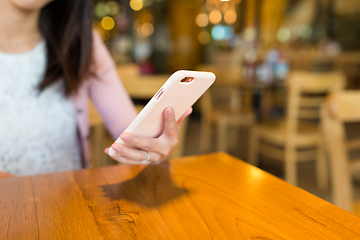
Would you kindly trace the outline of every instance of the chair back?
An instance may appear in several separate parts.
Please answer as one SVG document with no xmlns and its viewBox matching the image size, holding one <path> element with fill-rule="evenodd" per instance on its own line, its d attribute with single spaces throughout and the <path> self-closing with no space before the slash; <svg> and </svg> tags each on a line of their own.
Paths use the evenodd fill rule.
<svg viewBox="0 0 360 240">
<path fill-rule="evenodd" d="M 286 110 L 287 113 L 286 118 L 287 129 L 289 134 L 295 134 L 295 132 L 298 128 L 298 120 L 311 120 L 309 121 L 319 120 L 320 117 L 319 112 L 320 106 L 329 92 L 337 91 L 344 88 L 345 84 L 345 76 L 340 72 L 315 72 L 295 71 L 290 73 L 287 79 L 287 88 L 288 98 Z"/>
<path fill-rule="evenodd" d="M 232 65 L 204 64 L 198 66 L 196 70 L 203 71 L 209 71 L 215 74 L 217 79 L 210 89 L 201 97 L 201 110 L 203 115 L 210 114 L 213 109 L 221 109 L 225 111 L 232 112 L 240 112 L 242 103 L 241 100 L 241 92 L 239 91 L 239 87 L 242 82 L 242 67 L 239 65 Z"/>
<path fill-rule="evenodd" d="M 354 122 L 360 122 L 360 91 L 356 90 L 348 90 L 331 93 L 322 106 L 321 111 L 321 122 L 325 145 L 330 159 L 331 167 L 331 174 L 333 203 L 338 206 L 348 211 L 353 212 L 353 202 L 352 175 L 353 172 L 360 169 L 360 159 L 352 159 L 350 162 L 348 151 L 355 148 L 360 149 L 360 143 L 359 139 L 354 139 L 348 140 L 346 134 L 345 127 L 345 123 Z"/>
<path fill-rule="evenodd" d="M 300 92 L 312 94 L 317 94 L 326 93 L 344 88 L 345 82 L 345 77 L 343 73 L 339 71 L 329 72 L 312 72 L 300 71 L 296 71 L 289 74 L 288 81 L 289 86 L 293 88 L 297 88 Z"/>
<path fill-rule="evenodd" d="M 327 93 L 342 89 L 345 85 L 345 76 L 339 72 L 312 72 L 296 71 L 289 74 L 287 81 L 287 90 L 288 95 L 286 111 L 285 133 L 287 138 L 285 149 L 295 149 L 296 143 L 294 142 L 299 131 L 303 132 L 312 131 L 318 127 L 318 121 L 320 118 L 320 104 L 324 101 Z"/>
<path fill-rule="evenodd" d="M 356 122 L 360 121 L 360 91 L 358 90 L 346 90 L 348 91 L 336 92 L 336 93 L 329 96 L 327 102 L 328 106 L 328 110 L 332 117 L 333 118 L 343 122 Z"/>
<path fill-rule="evenodd" d="M 217 79 L 214 84 L 215 85 L 224 85 L 233 86 L 241 83 L 243 78 L 243 70 L 241 65 L 235 64 L 226 65 L 212 64 L 202 64 L 197 67 L 197 70 L 202 71 L 207 71 L 212 72 L 216 75 L 216 79 Z"/>
</svg>

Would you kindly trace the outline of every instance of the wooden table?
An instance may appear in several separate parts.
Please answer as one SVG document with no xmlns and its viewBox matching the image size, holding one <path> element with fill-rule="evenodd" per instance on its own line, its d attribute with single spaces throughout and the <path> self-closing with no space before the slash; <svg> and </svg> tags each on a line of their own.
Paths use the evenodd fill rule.
<svg viewBox="0 0 360 240">
<path fill-rule="evenodd" d="M 119 165 L 101 168 L 26 177 L 0 179 L 0 239 L 360 239 L 360 218 L 345 211 L 303 190 L 293 186 L 263 171 L 224 153 L 216 153 L 207 155 L 179 158 L 158 165 L 142 166 Z"/>
</svg>

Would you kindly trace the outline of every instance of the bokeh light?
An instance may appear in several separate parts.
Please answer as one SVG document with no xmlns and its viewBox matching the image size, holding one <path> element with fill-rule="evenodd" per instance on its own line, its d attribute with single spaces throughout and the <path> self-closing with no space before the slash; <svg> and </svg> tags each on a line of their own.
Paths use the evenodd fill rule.
<svg viewBox="0 0 360 240">
<path fill-rule="evenodd" d="M 227 24 L 231 24 L 235 23 L 236 19 L 237 19 L 237 15 L 234 9 L 230 9 L 226 11 L 224 15 L 224 19 Z"/>
<path fill-rule="evenodd" d="M 142 23 L 141 29 L 140 27 L 142 35 L 146 37 L 151 36 L 149 35 L 153 34 L 154 30 L 154 28 L 153 24 L 152 24 L 148 22 L 143 24 Z"/>
<path fill-rule="evenodd" d="M 94 13 L 96 17 L 100 19 L 104 17 L 108 14 L 106 10 L 105 3 L 103 2 L 99 2 L 95 5 L 94 9 Z"/>
<path fill-rule="evenodd" d="M 104 17 L 101 21 L 101 26 L 106 30 L 110 30 L 114 28 L 115 24 L 115 23 L 114 19 L 108 16 Z"/>
<path fill-rule="evenodd" d="M 231 26 L 223 26 L 225 30 L 225 34 L 224 39 L 227 40 L 228 40 L 233 37 L 234 33 L 234 28 Z"/>
<path fill-rule="evenodd" d="M 277 38 L 280 42 L 284 43 L 290 40 L 290 38 L 291 34 L 289 29 L 282 27 L 284 28 L 280 28 L 277 33 Z"/>
<path fill-rule="evenodd" d="M 209 21 L 209 19 L 207 15 L 203 13 L 202 13 L 198 15 L 196 19 L 196 22 L 199 27 L 206 27 L 208 25 Z"/>
<path fill-rule="evenodd" d="M 209 15 L 209 19 L 212 24 L 216 24 L 220 23 L 221 19 L 222 19 L 222 15 L 220 11 L 216 9 L 215 9 L 211 11 Z"/>
<path fill-rule="evenodd" d="M 112 15 L 113 16 L 117 15 L 119 12 L 119 4 L 115 1 L 110 1 L 106 3 L 107 8 L 106 6 L 106 8 L 108 12 L 108 14 Z"/>
<path fill-rule="evenodd" d="M 133 9 L 134 11 L 138 11 L 142 9 L 144 4 L 143 1 L 144 0 L 130 0 L 129 4 L 132 10 Z"/>
<path fill-rule="evenodd" d="M 133 26 L 135 28 L 138 35 L 139 36 L 142 38 L 144 38 L 148 37 L 153 34 L 154 30 L 154 25 L 152 23 L 148 22 L 144 23 L 140 23 L 139 21 L 136 21 Z"/>
<path fill-rule="evenodd" d="M 222 5 L 222 11 L 225 12 L 230 8 L 230 6 L 229 2 L 224 2 Z"/>
<path fill-rule="evenodd" d="M 154 2 L 153 0 L 143 0 L 143 7 L 147 7 L 152 5 Z"/>
<path fill-rule="evenodd" d="M 150 11 L 146 10 L 142 10 L 139 14 L 139 19 L 142 23 L 151 22 L 149 23 L 154 23 L 154 17 L 151 13 Z"/>
<path fill-rule="evenodd" d="M 205 31 L 201 31 L 198 35 L 197 40 L 198 38 L 199 43 L 204 45 L 210 42 L 211 38 L 210 34 L 207 31 L 203 30 Z"/>
<path fill-rule="evenodd" d="M 219 40 L 223 40 L 224 39 L 226 34 L 225 29 L 222 25 L 216 25 L 212 28 L 211 33 L 212 38 L 219 41 Z"/>
<path fill-rule="evenodd" d="M 257 32 L 255 28 L 251 27 L 247 27 L 244 31 L 244 39 L 247 41 L 252 41 L 256 38 L 257 34 Z"/>
<path fill-rule="evenodd" d="M 205 7 L 208 11 L 212 11 L 214 8 L 214 6 L 210 3 L 207 1 L 205 3 Z"/>
</svg>

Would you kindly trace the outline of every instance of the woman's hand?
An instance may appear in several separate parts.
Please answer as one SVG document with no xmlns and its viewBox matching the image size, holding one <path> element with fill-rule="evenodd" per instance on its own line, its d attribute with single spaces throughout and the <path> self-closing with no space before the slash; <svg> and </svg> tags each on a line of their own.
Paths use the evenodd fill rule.
<svg viewBox="0 0 360 240">
<path fill-rule="evenodd" d="M 162 134 L 157 138 L 152 138 L 136 136 L 129 133 L 121 133 L 120 138 L 127 144 L 115 143 L 110 147 L 116 151 L 116 155 L 112 158 L 122 163 L 127 164 L 147 164 L 156 162 L 160 162 L 167 159 L 171 152 L 178 142 L 178 132 L 182 122 L 187 116 L 191 114 L 193 108 L 189 108 L 183 116 L 176 122 L 175 117 L 174 111 L 170 106 L 164 110 L 164 130 Z M 105 149 L 106 154 L 109 148 Z"/>
</svg>

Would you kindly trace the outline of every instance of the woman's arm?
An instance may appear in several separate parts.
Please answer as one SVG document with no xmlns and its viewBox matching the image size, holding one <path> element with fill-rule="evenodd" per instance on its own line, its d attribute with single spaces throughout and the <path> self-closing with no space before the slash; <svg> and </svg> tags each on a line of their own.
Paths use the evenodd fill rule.
<svg viewBox="0 0 360 240">
<path fill-rule="evenodd" d="M 94 74 L 95 76 L 89 79 L 89 93 L 92 101 L 98 111 L 102 117 L 108 130 L 114 139 L 117 139 L 119 136 L 136 116 L 137 112 L 132 101 L 118 76 L 115 64 L 101 38 L 98 33 L 94 31 L 93 37 L 94 39 Z"/>
</svg>

